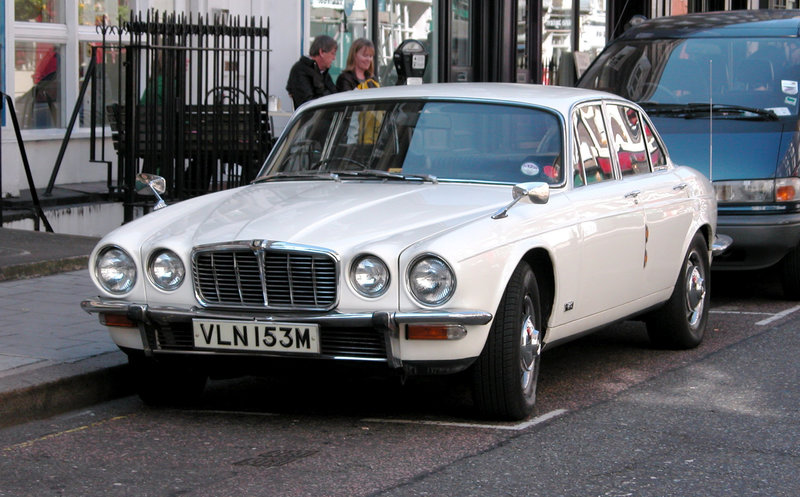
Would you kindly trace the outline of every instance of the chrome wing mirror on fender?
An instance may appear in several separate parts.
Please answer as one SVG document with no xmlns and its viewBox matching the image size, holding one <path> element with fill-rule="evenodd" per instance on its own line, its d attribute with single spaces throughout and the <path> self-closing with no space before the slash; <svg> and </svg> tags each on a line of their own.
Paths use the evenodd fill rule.
<svg viewBox="0 0 800 497">
<path fill-rule="evenodd" d="M 146 173 L 141 173 L 136 176 L 135 190 L 136 188 L 137 193 L 144 195 L 154 195 L 157 200 L 156 204 L 153 206 L 153 210 L 158 210 L 167 206 L 167 205 L 161 196 L 166 190 L 166 180 L 162 177 L 154 174 Z"/>
<path fill-rule="evenodd" d="M 512 194 L 513 200 L 507 205 L 497 211 L 492 215 L 492 219 L 501 219 L 507 217 L 508 210 L 523 198 L 527 198 L 532 204 L 546 204 L 549 200 L 550 187 L 547 183 L 539 182 L 531 182 L 529 183 L 523 183 L 515 185 L 512 190 Z"/>
</svg>

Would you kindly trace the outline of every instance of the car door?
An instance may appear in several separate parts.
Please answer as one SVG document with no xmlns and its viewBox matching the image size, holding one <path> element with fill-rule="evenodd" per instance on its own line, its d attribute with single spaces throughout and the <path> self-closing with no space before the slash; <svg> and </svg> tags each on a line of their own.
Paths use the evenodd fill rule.
<svg viewBox="0 0 800 497">
<path fill-rule="evenodd" d="M 578 107 L 573 111 L 572 122 L 576 149 L 574 153 L 574 187 L 570 194 L 578 216 L 577 223 L 582 245 L 581 272 L 582 284 L 575 302 L 573 318 L 583 318 L 602 313 L 613 316 L 617 308 L 638 298 L 641 285 L 645 247 L 645 227 L 644 214 L 631 192 L 630 186 L 622 180 L 611 154 L 602 106 L 599 102 Z"/>
<path fill-rule="evenodd" d="M 664 150 L 646 117 L 633 107 L 622 103 L 607 103 L 606 108 L 612 141 L 623 179 L 643 210 L 645 223 L 645 250 L 643 262 L 643 279 L 641 283 L 641 296 L 645 296 L 674 286 L 677 275 L 676 271 L 683 257 L 684 246 L 693 216 L 693 204 L 689 196 L 688 187 L 668 165 Z"/>
</svg>

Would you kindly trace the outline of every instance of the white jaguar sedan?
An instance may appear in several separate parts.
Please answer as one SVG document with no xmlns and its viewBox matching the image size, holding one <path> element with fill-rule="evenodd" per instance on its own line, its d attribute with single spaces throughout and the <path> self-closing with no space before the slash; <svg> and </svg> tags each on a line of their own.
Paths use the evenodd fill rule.
<svg viewBox="0 0 800 497">
<path fill-rule="evenodd" d="M 731 242 L 716 239 L 716 204 L 711 183 L 694 169 L 673 166 L 653 124 L 637 105 L 610 94 L 580 89 L 507 84 L 436 84 L 353 91 L 316 100 L 298 108 L 253 184 L 192 199 L 150 213 L 104 236 L 90 258 L 90 269 L 100 295 L 82 303 L 85 310 L 98 314 L 118 346 L 128 355 L 140 396 L 148 403 L 172 401 L 201 393 L 208 375 L 267 371 L 277 367 L 333 367 L 339 362 L 367 364 L 403 376 L 469 372 L 477 414 L 495 419 L 522 420 L 533 411 L 541 351 L 613 322 L 635 316 L 645 319 L 650 340 L 658 347 L 689 348 L 700 344 L 707 323 L 710 257 Z"/>
</svg>

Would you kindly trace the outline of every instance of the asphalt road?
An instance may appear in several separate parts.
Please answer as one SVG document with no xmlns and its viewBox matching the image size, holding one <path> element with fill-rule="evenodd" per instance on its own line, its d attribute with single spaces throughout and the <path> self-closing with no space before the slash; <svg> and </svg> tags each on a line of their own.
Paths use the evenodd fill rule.
<svg viewBox="0 0 800 497">
<path fill-rule="evenodd" d="M 469 395 L 457 377 L 446 381 L 415 381 L 402 386 L 386 379 L 357 376 L 345 379 L 313 376 L 214 381 L 199 406 L 185 409 L 149 409 L 132 397 L 44 421 L 29 423 L 0 431 L 0 496 L 190 495 L 405 496 L 413 495 L 640 496 L 800 496 L 800 424 L 798 380 L 800 376 L 800 307 L 782 299 L 771 275 L 755 274 L 715 277 L 710 327 L 704 344 L 689 352 L 651 350 L 641 323 L 626 322 L 544 354 L 536 415 L 525 423 L 485 423 L 472 417 Z"/>
</svg>

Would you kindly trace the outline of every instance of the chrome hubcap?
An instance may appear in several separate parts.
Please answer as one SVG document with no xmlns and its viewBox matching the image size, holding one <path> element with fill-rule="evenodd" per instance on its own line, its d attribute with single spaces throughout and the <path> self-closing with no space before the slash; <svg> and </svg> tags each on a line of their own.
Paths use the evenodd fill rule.
<svg viewBox="0 0 800 497">
<path fill-rule="evenodd" d="M 539 332 L 536 328 L 530 314 L 527 314 L 523 320 L 520 338 L 520 354 L 521 370 L 522 374 L 521 381 L 522 388 L 527 391 L 535 380 L 536 369 L 538 365 L 538 360 L 541 350 L 540 337 Z"/>
<path fill-rule="evenodd" d="M 686 293 L 687 313 L 689 324 L 693 326 L 697 324 L 701 317 L 705 302 L 706 290 L 706 283 L 700 268 L 696 265 L 692 264 L 687 271 L 688 273 L 686 281 Z"/>
</svg>

